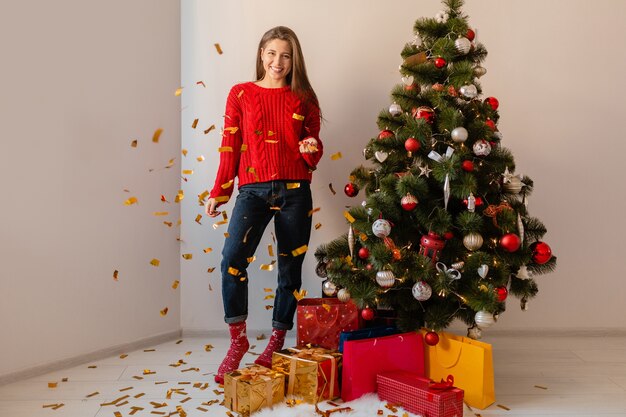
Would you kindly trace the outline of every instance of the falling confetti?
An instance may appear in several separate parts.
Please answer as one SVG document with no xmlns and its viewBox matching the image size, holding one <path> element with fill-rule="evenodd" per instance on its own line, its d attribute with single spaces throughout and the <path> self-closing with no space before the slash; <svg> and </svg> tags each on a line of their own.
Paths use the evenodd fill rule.
<svg viewBox="0 0 626 417">
<path fill-rule="evenodd" d="M 274 254 L 273 247 L 270 243 L 270 245 L 268 245 L 268 252 L 270 257 L 274 257 L 275 256 Z"/>
<path fill-rule="evenodd" d="M 172 289 L 177 289 L 179 285 L 180 281 L 179 283 L 179 280 L 175 280 L 172 285 Z"/>
<path fill-rule="evenodd" d="M 194 171 L 191 169 L 192 170 L 186 169 L 188 170 L 182 170 L 182 174 L 185 175 L 192 175 Z"/>
<path fill-rule="evenodd" d="M 292 250 L 292 256 L 296 257 L 304 253 L 308 250 L 308 246 L 306 245 L 304 245 L 296 249 Z"/>
<path fill-rule="evenodd" d="M 113 275 L 113 279 L 116 281 L 118 281 L 118 277 L 119 273 L 118 270 L 114 270 Z"/>
<path fill-rule="evenodd" d="M 355 221 L 354 217 L 347 211 L 344 211 L 344 216 L 350 223 L 354 223 Z"/>
<path fill-rule="evenodd" d="M 138 142 L 137 140 L 133 140 L 131 143 L 131 147 L 136 148 L 137 148 Z"/>
<path fill-rule="evenodd" d="M 222 48 L 221 47 L 219 43 L 215 43 L 214 45 L 216 49 L 218 54 L 220 55 L 223 54 Z"/>
<path fill-rule="evenodd" d="M 333 187 L 332 183 L 329 183 L 329 188 L 333 195 L 336 195 L 336 192 Z"/>
<path fill-rule="evenodd" d="M 156 216 L 166 216 L 170 213 L 166 211 L 162 212 L 154 212 L 153 215 Z"/>
<path fill-rule="evenodd" d="M 337 153 L 331 155 L 331 160 L 333 160 L 334 161 L 342 158 L 342 156 L 341 152 L 337 152 Z"/>
<path fill-rule="evenodd" d="M 161 316 L 163 316 L 163 317 L 167 315 L 168 311 L 168 307 L 165 307 L 164 309 L 160 311 Z"/>
<path fill-rule="evenodd" d="M 49 382 L 48 384 L 48 388 L 57 388 L 58 384 L 58 382 Z"/>
<path fill-rule="evenodd" d="M 308 212 L 308 217 L 312 216 L 315 213 L 320 211 L 322 209 L 318 207 L 313 209 Z"/>
<path fill-rule="evenodd" d="M 183 88 L 184 87 L 180 87 L 178 88 L 177 88 L 175 92 L 175 96 L 181 96 Z"/>
<path fill-rule="evenodd" d="M 156 129 L 153 135 L 152 141 L 154 142 L 152 143 L 158 143 L 161 135 L 163 131 L 163 129 L 161 128 L 157 128 L 159 129 Z"/>
<path fill-rule="evenodd" d="M 184 156 L 186 156 L 188 152 L 188 150 L 186 149 L 182 149 L 181 152 L 183 155 Z"/>
<path fill-rule="evenodd" d="M 202 155 L 199 156 L 195 159 L 199 162 L 203 162 L 205 159 L 206 158 Z"/>
<path fill-rule="evenodd" d="M 314 227 L 316 231 L 317 230 L 320 228 L 321 228 L 322 224 L 320 223 L 316 223 Z"/>
<path fill-rule="evenodd" d="M 203 251 L 204 253 L 208 253 L 212 252 L 213 249 L 209 247 L 205 248 Z"/>
<path fill-rule="evenodd" d="M 150 261 L 150 264 L 156 267 L 158 267 L 160 264 L 160 260 L 156 258 L 155 258 Z"/>
<path fill-rule="evenodd" d="M 179 190 L 178 193 L 175 198 L 175 203 L 178 203 L 184 199 L 184 192 L 183 190 Z"/>
<path fill-rule="evenodd" d="M 205 89 L 206 87 L 206 86 L 204 82 L 202 81 L 198 81 L 197 80 L 196 85 L 202 85 Z"/>
<path fill-rule="evenodd" d="M 123 203 L 128 206 L 129 205 L 136 204 L 138 201 L 139 200 L 135 197 L 130 197 Z"/>
<path fill-rule="evenodd" d="M 189 260 L 193 258 L 193 254 L 188 253 L 186 254 L 182 254 L 182 258 L 186 260 Z"/>
<path fill-rule="evenodd" d="M 212 125 L 208 128 L 205 131 L 204 129 L 204 134 L 207 134 L 216 128 L 214 124 Z"/>
<path fill-rule="evenodd" d="M 200 214 L 198 214 L 195 219 L 195 222 L 199 224 L 201 224 L 200 220 L 202 219 L 202 215 Z"/>
<path fill-rule="evenodd" d="M 303 289 L 299 290 L 301 291 L 295 290 L 294 290 L 293 294 L 295 298 L 299 301 L 305 297 L 306 297 L 307 293 L 307 291 Z"/>
</svg>

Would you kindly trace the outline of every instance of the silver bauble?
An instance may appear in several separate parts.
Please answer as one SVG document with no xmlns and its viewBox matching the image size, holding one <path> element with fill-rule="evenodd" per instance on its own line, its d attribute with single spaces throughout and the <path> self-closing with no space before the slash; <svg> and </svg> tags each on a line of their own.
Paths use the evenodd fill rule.
<svg viewBox="0 0 626 417">
<path fill-rule="evenodd" d="M 503 188 L 507 193 L 516 194 L 520 193 L 521 190 L 523 186 L 524 185 L 519 177 L 515 176 L 511 176 L 507 181 L 503 183 Z"/>
<path fill-rule="evenodd" d="M 461 143 L 466 141 L 468 137 L 468 131 L 463 127 L 458 127 L 454 129 L 453 129 L 451 133 L 451 137 L 454 142 Z"/>
<path fill-rule="evenodd" d="M 471 251 L 477 250 L 482 246 L 483 242 L 483 238 L 479 233 L 473 232 L 471 232 L 466 235 L 465 235 L 463 239 L 463 243 L 466 248 Z"/>
<path fill-rule="evenodd" d="M 493 325 L 496 321 L 494 315 L 484 310 L 480 310 L 482 311 L 477 312 L 475 316 L 475 321 L 478 327 L 482 329 L 488 328 L 489 327 Z"/>
<path fill-rule="evenodd" d="M 375 236 L 382 238 L 386 237 L 390 234 L 391 230 L 391 225 L 388 220 L 382 219 L 378 219 L 373 223 L 372 228 L 372 230 Z"/>
<path fill-rule="evenodd" d="M 465 85 L 460 87 L 459 89 L 459 93 L 463 96 L 467 98 L 474 98 L 478 95 L 478 91 L 476 86 L 472 84 L 468 84 L 470 85 Z"/>
<path fill-rule="evenodd" d="M 486 140 L 482 139 L 476 141 L 473 146 L 473 151 L 475 155 L 480 156 L 486 156 L 490 154 L 491 150 L 491 145 Z"/>
<path fill-rule="evenodd" d="M 332 297 L 336 296 L 337 292 L 337 288 L 335 284 L 328 280 L 327 280 L 323 282 L 322 290 L 325 296 Z"/>
<path fill-rule="evenodd" d="M 395 282 L 395 276 L 393 272 L 388 270 L 381 270 L 383 271 L 378 271 L 376 275 L 376 281 L 380 286 L 384 288 L 388 288 L 393 286 Z"/>
<path fill-rule="evenodd" d="M 464 37 L 461 37 L 455 40 L 455 47 L 459 53 L 464 54 L 462 55 L 468 54 L 471 48 L 471 44 L 470 40 Z"/>
<path fill-rule="evenodd" d="M 428 283 L 424 281 L 418 281 L 412 288 L 412 294 L 415 299 L 419 301 L 426 301 L 431 297 L 432 293 L 432 289 Z"/>
<path fill-rule="evenodd" d="M 349 301 L 351 296 L 349 292 L 346 288 L 342 288 L 338 290 L 337 294 L 337 298 L 342 302 L 344 302 L 344 303 Z"/>
<path fill-rule="evenodd" d="M 487 73 L 487 71 L 484 67 L 480 66 L 476 66 L 473 71 L 475 76 L 479 78 L 481 77 Z"/>
<path fill-rule="evenodd" d="M 316 265 L 316 273 L 318 276 L 319 277 L 324 279 L 327 278 L 327 262 L 321 261 Z"/>
<path fill-rule="evenodd" d="M 389 113 L 393 116 L 395 117 L 401 115 L 403 111 L 402 110 L 401 106 L 396 103 L 394 103 L 390 105 L 389 109 Z"/>
<path fill-rule="evenodd" d="M 460 271 L 461 270 L 462 270 L 465 264 L 465 262 L 464 261 L 460 261 L 451 264 L 451 267 Z"/>
</svg>

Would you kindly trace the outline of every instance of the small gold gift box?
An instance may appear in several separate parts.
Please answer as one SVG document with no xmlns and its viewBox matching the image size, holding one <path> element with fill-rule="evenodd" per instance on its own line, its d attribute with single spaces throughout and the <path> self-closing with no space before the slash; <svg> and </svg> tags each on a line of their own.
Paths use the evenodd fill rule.
<svg viewBox="0 0 626 417">
<path fill-rule="evenodd" d="M 261 366 L 250 366 L 224 375 L 224 405 L 233 411 L 240 413 L 244 416 L 248 416 L 252 413 L 264 407 L 270 407 L 275 403 L 282 402 L 284 398 L 285 380 L 284 374 Z"/>
<path fill-rule="evenodd" d="M 308 403 L 315 404 L 322 400 L 331 400 L 339 397 L 339 392 L 338 378 L 342 355 L 338 352 L 322 348 L 290 348 L 273 353 L 272 364 L 272 369 L 283 373 L 286 377 L 287 388 L 286 395 L 300 396 Z"/>
</svg>

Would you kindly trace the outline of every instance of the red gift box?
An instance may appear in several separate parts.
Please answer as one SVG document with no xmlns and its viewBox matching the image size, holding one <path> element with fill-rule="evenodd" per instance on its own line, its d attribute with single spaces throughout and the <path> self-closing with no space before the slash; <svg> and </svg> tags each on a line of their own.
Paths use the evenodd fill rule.
<svg viewBox="0 0 626 417">
<path fill-rule="evenodd" d="M 332 350 L 337 350 L 339 345 L 339 336 L 342 331 L 349 331 L 356 330 L 359 326 L 358 311 L 356 305 L 351 302 L 344 303 L 335 298 L 306 298 L 298 301 L 297 312 L 297 345 L 302 346 L 310 345 L 317 346 Z"/>
<path fill-rule="evenodd" d="M 343 355 L 342 384 L 341 396 L 344 401 L 348 401 L 358 398 L 367 393 L 376 392 L 376 382 L 377 374 L 388 371 L 408 371 L 420 375 L 425 375 L 424 348 L 422 334 L 415 332 L 399 334 L 360 340 L 346 341 L 343 346 Z"/>
<path fill-rule="evenodd" d="M 463 417 L 463 397 L 464 391 L 453 386 L 453 378 L 449 375 L 447 383 L 433 383 L 427 378 L 405 371 L 395 371 L 377 374 L 378 394 L 379 398 L 400 406 L 413 413 L 420 414 L 424 417 Z"/>
</svg>

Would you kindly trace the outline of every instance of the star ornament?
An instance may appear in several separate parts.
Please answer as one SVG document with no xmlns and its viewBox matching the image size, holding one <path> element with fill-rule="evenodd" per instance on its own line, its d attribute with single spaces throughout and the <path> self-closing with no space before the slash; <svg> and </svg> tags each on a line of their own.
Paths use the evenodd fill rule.
<svg viewBox="0 0 626 417">
<path fill-rule="evenodd" d="M 419 166 L 420 172 L 419 176 L 421 177 L 422 175 L 428 178 L 430 173 L 431 171 L 432 173 L 432 169 L 430 169 L 428 165 L 424 166 Z"/>
</svg>

